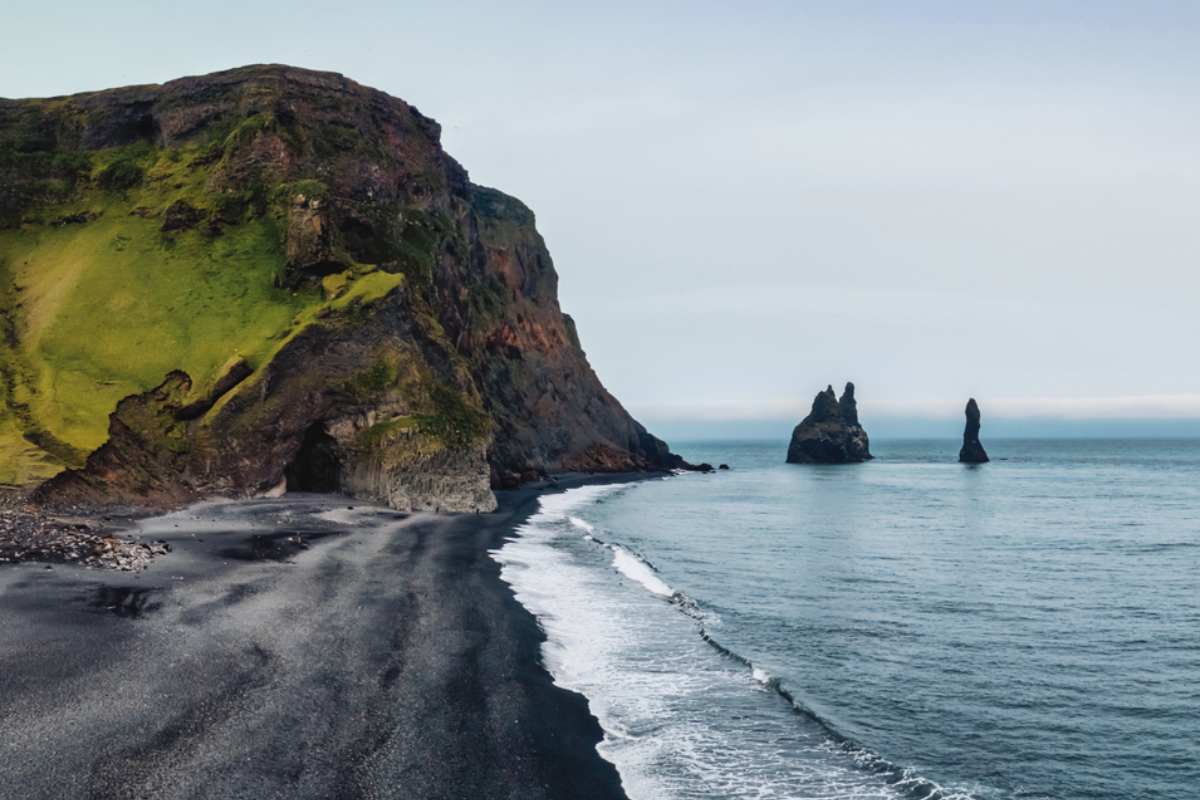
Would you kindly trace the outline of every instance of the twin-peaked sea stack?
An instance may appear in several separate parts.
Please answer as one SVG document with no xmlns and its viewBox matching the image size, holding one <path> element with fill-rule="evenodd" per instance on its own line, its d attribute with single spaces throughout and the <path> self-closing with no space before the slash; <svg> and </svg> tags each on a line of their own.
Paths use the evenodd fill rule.
<svg viewBox="0 0 1200 800">
<path fill-rule="evenodd" d="M 816 395 L 810 414 L 794 429 L 787 456 L 787 463 L 830 464 L 860 463 L 873 458 L 869 451 L 869 438 L 859 422 L 853 383 L 847 383 L 840 401 L 831 386 Z"/>
<path fill-rule="evenodd" d="M 988 462 L 989 458 L 979 439 L 979 435 L 981 415 L 978 405 L 974 398 L 970 398 L 965 408 L 966 422 L 963 438 L 963 443 L 959 456 L 960 463 L 978 464 Z"/>
</svg>

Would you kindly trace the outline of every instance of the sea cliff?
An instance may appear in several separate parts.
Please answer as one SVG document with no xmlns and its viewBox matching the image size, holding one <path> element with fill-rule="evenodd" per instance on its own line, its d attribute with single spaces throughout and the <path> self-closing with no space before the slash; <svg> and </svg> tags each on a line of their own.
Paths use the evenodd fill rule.
<svg viewBox="0 0 1200 800">
<path fill-rule="evenodd" d="M 491 491 L 559 471 L 657 471 L 686 465 L 608 394 L 585 358 L 573 321 L 558 308 L 556 271 L 529 209 L 513 197 L 476 184 L 441 147 L 439 125 L 407 103 L 336 74 L 262 64 L 154 85 L 35 100 L 0 100 L 0 411 L 0 483 L 38 488 L 32 496 L 46 506 L 104 503 L 163 508 L 211 495 L 239 497 L 292 488 L 339 491 L 402 509 L 483 510 L 495 506 Z"/>
</svg>

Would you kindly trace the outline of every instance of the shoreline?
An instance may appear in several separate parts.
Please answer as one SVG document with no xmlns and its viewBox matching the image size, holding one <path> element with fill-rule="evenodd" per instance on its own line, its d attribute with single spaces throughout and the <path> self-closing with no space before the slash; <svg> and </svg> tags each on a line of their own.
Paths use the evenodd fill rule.
<svg viewBox="0 0 1200 800">
<path fill-rule="evenodd" d="M 339 497 L 308 495 L 197 506 L 135 523 L 140 535 L 165 541 L 173 551 L 137 574 L 35 563 L 0 565 L 0 737 L 7 749 L 0 763 L 0 786 L 20 786 L 22 798 L 95 797 L 430 797 L 625 798 L 618 772 L 596 749 L 604 734 L 582 695 L 557 687 L 542 662 L 543 630 L 500 577 L 500 566 L 490 555 L 537 509 L 540 496 L 576 486 L 660 477 L 637 473 L 561 476 L 556 481 L 499 492 L 497 512 L 474 515 L 400 514 Z"/>
<path fill-rule="evenodd" d="M 183 505 L 144 507 L 120 505 L 72 505 L 59 508 L 39 506 L 30 500 L 31 489 L 0 485 L 0 564 L 37 563 L 53 565 L 71 565 L 136 572 L 146 568 L 153 559 L 171 551 L 164 542 L 137 535 L 138 521 L 151 519 L 218 502 L 254 502 L 281 495 L 264 495 L 240 498 L 214 496 Z M 672 471 L 656 471 L 605 473 L 558 473 L 505 490 L 491 490 L 498 501 L 502 495 L 530 491 L 543 493 L 581 485 L 624 480 L 643 480 L 669 476 Z M 347 502 L 362 503 L 367 502 L 347 497 Z"/>
</svg>

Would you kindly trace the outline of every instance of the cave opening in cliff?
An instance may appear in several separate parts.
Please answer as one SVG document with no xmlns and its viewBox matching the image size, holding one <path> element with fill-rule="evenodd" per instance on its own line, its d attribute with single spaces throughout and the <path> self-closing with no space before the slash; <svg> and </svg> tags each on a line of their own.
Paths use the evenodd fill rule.
<svg viewBox="0 0 1200 800">
<path fill-rule="evenodd" d="M 285 470 L 288 491 L 296 491 L 326 493 L 336 493 L 340 488 L 341 465 L 336 441 L 329 434 L 323 422 L 316 422 L 307 429 L 302 444 L 292 461 Z"/>
</svg>

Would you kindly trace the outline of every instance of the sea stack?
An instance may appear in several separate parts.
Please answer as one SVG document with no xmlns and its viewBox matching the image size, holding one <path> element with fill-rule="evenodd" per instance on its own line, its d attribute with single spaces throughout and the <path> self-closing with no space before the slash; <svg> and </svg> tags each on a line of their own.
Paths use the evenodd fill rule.
<svg viewBox="0 0 1200 800">
<path fill-rule="evenodd" d="M 787 456 L 787 463 L 833 464 L 860 463 L 873 458 L 869 451 L 869 440 L 866 432 L 859 423 L 853 383 L 847 383 L 841 399 L 838 399 L 831 385 L 816 395 L 809 415 L 794 429 Z"/>
<path fill-rule="evenodd" d="M 988 462 L 989 458 L 979 439 L 980 422 L 981 416 L 979 408 L 974 398 L 970 398 L 965 408 L 966 422 L 963 437 L 963 443 L 959 456 L 959 463 L 975 464 Z"/>
</svg>

